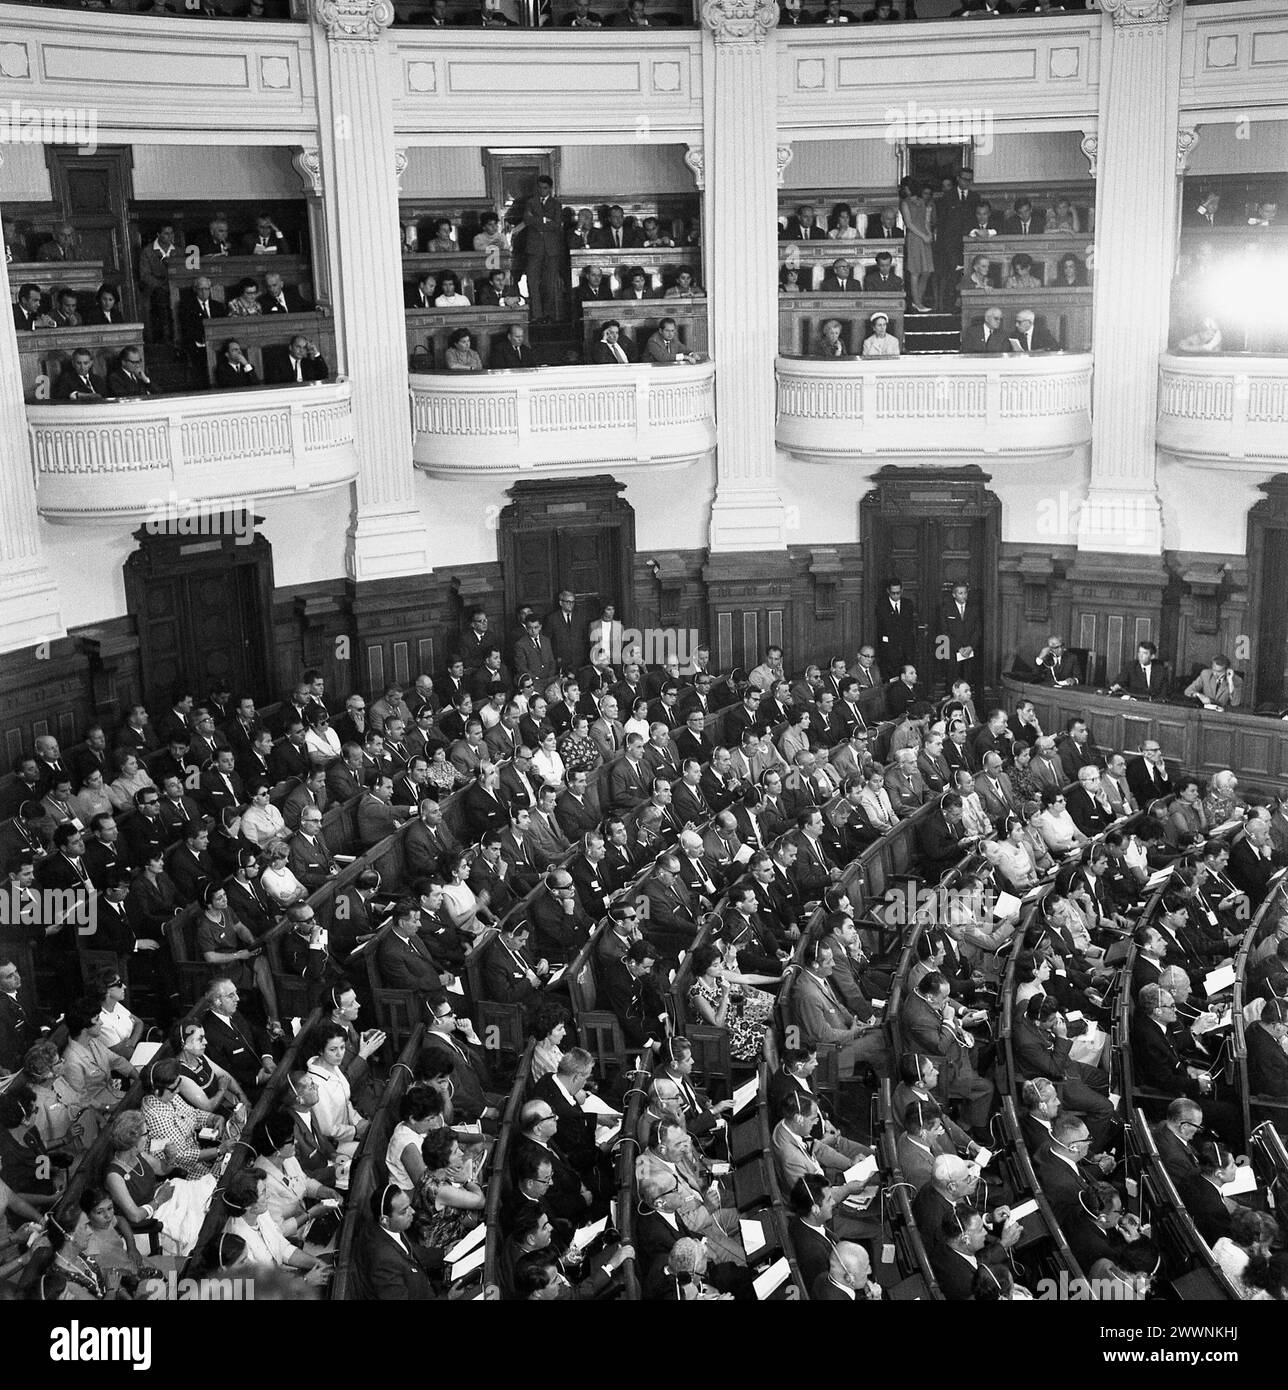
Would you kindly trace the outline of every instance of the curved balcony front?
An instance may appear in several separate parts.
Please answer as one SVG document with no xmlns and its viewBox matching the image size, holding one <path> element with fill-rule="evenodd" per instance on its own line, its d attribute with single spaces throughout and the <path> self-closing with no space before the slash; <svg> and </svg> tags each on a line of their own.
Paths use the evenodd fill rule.
<svg viewBox="0 0 1288 1390">
<path fill-rule="evenodd" d="M 438 477 L 521 472 L 553 473 L 582 470 L 588 465 L 683 467 L 706 454 L 715 447 L 715 367 L 710 361 L 698 364 L 578 366 L 470 373 L 412 374 L 410 380 L 415 465 Z"/>
<path fill-rule="evenodd" d="M 86 404 L 35 404 L 26 408 L 39 514 L 48 521 L 79 524 L 182 515 L 191 509 L 252 508 L 267 499 L 346 486 L 358 476 L 349 381 L 341 380 L 288 387 L 108 400 Z"/>
<path fill-rule="evenodd" d="M 1091 355 L 1063 353 L 1037 356 L 909 356 L 893 359 L 819 360 L 778 357 L 777 441 L 780 448 L 806 461 L 824 461 L 877 454 L 914 456 L 1059 457 L 1091 440 Z"/>
<path fill-rule="evenodd" d="M 1226 461 L 1264 473 L 1265 465 L 1283 465 L 1288 459 L 1288 357 L 1222 356 L 1201 357 L 1168 353 L 1161 356 L 1157 441 L 1160 448 L 1183 462 L 1201 464 Z"/>
</svg>

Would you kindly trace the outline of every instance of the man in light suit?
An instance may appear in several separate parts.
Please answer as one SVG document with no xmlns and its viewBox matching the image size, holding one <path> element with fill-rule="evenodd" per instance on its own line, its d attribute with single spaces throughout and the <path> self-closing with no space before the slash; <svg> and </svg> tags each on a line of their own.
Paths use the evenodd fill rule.
<svg viewBox="0 0 1288 1390">
<path fill-rule="evenodd" d="M 1139 808 L 1128 781 L 1125 760 L 1121 752 L 1113 752 L 1108 756 L 1106 769 L 1101 778 L 1102 789 L 1115 819 L 1135 813 Z"/>
<path fill-rule="evenodd" d="M 1045 735 L 1037 740 L 1032 761 L 1029 768 L 1031 780 L 1039 791 L 1048 787 L 1061 788 L 1066 785 L 1068 780 L 1056 748 L 1056 739 L 1050 735 Z"/>
<path fill-rule="evenodd" d="M 926 786 L 917 767 L 917 754 L 912 748 L 904 748 L 897 753 L 895 765 L 887 769 L 884 777 L 886 790 L 895 813 L 901 819 L 905 819 L 925 803 L 927 796 Z"/>
<path fill-rule="evenodd" d="M 803 970 L 798 979 L 792 1002 L 803 1045 L 823 1051 L 834 1050 L 837 1055 L 839 1077 L 852 1078 L 858 1069 L 868 1065 L 880 1076 L 889 1075 L 890 1059 L 881 1024 L 874 1014 L 871 1020 L 860 1020 L 842 1005 L 829 981 L 834 967 L 834 958 L 830 946 L 816 942 L 806 947 Z"/>
<path fill-rule="evenodd" d="M 359 843 L 366 850 L 393 833 L 414 812 L 410 806 L 396 806 L 392 804 L 393 782 L 390 776 L 382 773 L 359 802 L 357 831 Z"/>
<path fill-rule="evenodd" d="M 619 719 L 617 701 L 610 695 L 606 695 L 599 701 L 599 716 L 590 726 L 589 733 L 605 762 L 611 762 L 624 743 L 624 729 Z"/>
<path fill-rule="evenodd" d="M 1196 699 L 1201 703 L 1224 709 L 1237 708 L 1242 704 L 1243 678 L 1232 670 L 1229 658 L 1217 655 L 1184 690 L 1185 697 Z"/>
<path fill-rule="evenodd" d="M 985 812 L 992 821 L 999 824 L 1006 815 L 1016 812 L 1018 808 L 1010 780 L 1006 773 L 1002 771 L 1003 760 L 997 752 L 989 752 L 984 755 L 982 770 L 974 777 L 974 785 Z"/>
<path fill-rule="evenodd" d="M 528 847 L 539 868 L 544 868 L 564 857 L 571 847 L 570 842 L 560 826 L 556 814 L 556 804 L 559 796 L 558 789 L 548 784 L 540 790 L 537 808 L 531 812 L 527 836 Z"/>
</svg>

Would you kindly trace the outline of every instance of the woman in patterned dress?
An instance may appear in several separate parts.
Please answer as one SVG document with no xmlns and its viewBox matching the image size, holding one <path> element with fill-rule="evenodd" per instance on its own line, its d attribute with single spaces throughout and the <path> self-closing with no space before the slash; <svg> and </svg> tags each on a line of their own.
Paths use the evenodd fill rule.
<svg viewBox="0 0 1288 1390">
<path fill-rule="evenodd" d="M 767 1034 L 772 1021 L 773 997 L 755 986 L 771 982 L 770 977 L 739 974 L 736 965 L 736 955 L 730 950 L 731 959 L 717 946 L 705 944 L 696 948 L 693 954 L 694 979 L 689 991 L 689 1000 L 702 1021 L 712 1026 L 723 1027 L 728 1031 L 731 1059 L 741 1062 L 758 1062 L 764 1053 Z"/>
</svg>

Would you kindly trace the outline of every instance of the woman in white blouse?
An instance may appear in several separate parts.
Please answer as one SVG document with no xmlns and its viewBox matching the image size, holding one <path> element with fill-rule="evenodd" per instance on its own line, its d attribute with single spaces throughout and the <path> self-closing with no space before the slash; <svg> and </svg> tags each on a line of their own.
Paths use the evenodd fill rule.
<svg viewBox="0 0 1288 1390">
<path fill-rule="evenodd" d="M 107 966 L 95 971 L 89 997 L 98 999 L 100 1006 L 99 1039 L 110 1051 L 127 1060 L 144 1034 L 144 1023 L 125 1006 L 126 986 L 121 974 L 115 967 Z"/>
<path fill-rule="evenodd" d="M 642 696 L 635 700 L 632 706 L 631 716 L 624 724 L 624 735 L 628 736 L 633 733 L 638 733 L 647 744 L 649 738 L 650 730 L 650 722 L 647 715 L 648 699 Z"/>
<path fill-rule="evenodd" d="M 286 827 L 281 813 L 270 801 L 270 785 L 266 782 L 258 782 L 247 788 L 249 804 L 241 816 L 240 831 L 244 838 L 261 850 L 274 841 L 288 839 L 291 833 Z"/>
<path fill-rule="evenodd" d="M 565 766 L 562 758 L 557 750 L 557 735 L 552 731 L 543 736 L 541 743 L 533 758 L 533 767 L 544 783 L 563 786 L 565 779 Z"/>
<path fill-rule="evenodd" d="M 828 238 L 834 240 L 854 240 L 858 238 L 858 230 L 854 223 L 854 217 L 852 207 L 847 203 L 838 203 L 833 208 L 830 220 L 832 224 L 827 233 Z"/>
<path fill-rule="evenodd" d="M 316 1082 L 319 1098 L 312 1111 L 313 1120 L 319 1132 L 339 1144 L 361 1139 L 370 1122 L 357 1111 L 352 1102 L 350 1084 L 342 1069 L 346 1042 L 345 1030 L 335 1023 L 324 1023 L 315 1030 L 312 1041 L 317 1050 L 309 1060 L 306 1069 Z"/>
<path fill-rule="evenodd" d="M 224 1196 L 225 1204 L 230 1214 L 217 1244 L 217 1257 L 221 1265 L 252 1265 L 286 1267 L 304 1272 L 310 1283 L 324 1283 L 330 1271 L 315 1258 L 290 1243 L 270 1213 L 267 1192 L 267 1175 L 260 1169 L 253 1167 L 238 1172 L 229 1181 Z"/>
<path fill-rule="evenodd" d="M 563 1007 L 554 1003 L 540 1005 L 533 1017 L 528 1030 L 535 1041 L 531 1067 L 534 1084 L 543 1077 L 556 1072 L 564 1054 L 562 1044 L 566 1037 L 568 1014 Z"/>
<path fill-rule="evenodd" d="M 1077 828 L 1066 808 L 1066 801 L 1062 791 L 1052 787 L 1043 788 L 1041 796 L 1043 809 L 1038 818 L 1038 827 L 1047 846 L 1053 855 L 1064 855 L 1089 843 L 1088 838 Z"/>
<path fill-rule="evenodd" d="M 476 915 L 479 901 L 466 882 L 468 867 L 467 858 L 463 853 L 450 852 L 440 860 L 444 878 L 442 910 L 454 928 L 471 936 L 477 931 Z"/>
<path fill-rule="evenodd" d="M 304 900 L 309 893 L 288 867 L 289 851 L 281 841 L 273 841 L 265 850 L 267 862 L 261 873 L 260 882 L 263 889 L 278 906 L 284 908 Z"/>
<path fill-rule="evenodd" d="M 1025 824 L 1019 816 L 1009 815 L 1003 823 L 1003 839 L 996 841 L 983 841 L 981 849 L 989 863 L 1001 877 L 1008 891 L 1021 895 L 1036 885 L 1040 879 L 1025 845 Z"/>
<path fill-rule="evenodd" d="M 459 279 L 454 272 L 445 271 L 440 278 L 439 291 L 435 299 L 435 307 L 448 308 L 469 307 L 471 302 L 461 291 Z"/>
<path fill-rule="evenodd" d="M 279 1111 L 266 1116 L 255 1133 L 255 1146 L 259 1152 L 253 1167 L 264 1174 L 263 1194 L 266 1200 L 268 1213 L 285 1237 L 301 1236 L 315 1217 L 328 1211 L 328 1202 L 340 1203 L 339 1193 L 306 1174 L 295 1155 L 295 1125 L 292 1116 Z"/>
<path fill-rule="evenodd" d="M 136 757 L 127 750 L 122 749 L 117 752 L 119 774 L 106 790 L 114 813 L 121 814 L 134 808 L 135 793 L 145 788 L 155 788 L 155 784 L 148 773 L 140 765 Z"/>
<path fill-rule="evenodd" d="M 386 1148 L 385 1163 L 389 1182 L 407 1192 L 415 1191 L 425 1175 L 425 1166 L 421 1152 L 423 1139 L 430 1129 L 444 1126 L 444 1105 L 442 1093 L 426 1082 L 411 1085 L 400 1101 L 400 1120 L 391 1135 Z"/>
<path fill-rule="evenodd" d="M 329 715 L 324 712 L 315 712 L 310 718 L 310 726 L 305 736 L 305 748 L 314 767 L 326 767 L 343 755 L 338 736 L 330 726 Z"/>
</svg>

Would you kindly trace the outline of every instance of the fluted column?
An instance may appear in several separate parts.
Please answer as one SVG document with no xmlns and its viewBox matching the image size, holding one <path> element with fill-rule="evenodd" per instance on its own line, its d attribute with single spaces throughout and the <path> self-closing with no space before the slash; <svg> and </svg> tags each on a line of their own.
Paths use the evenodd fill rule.
<svg viewBox="0 0 1288 1390">
<path fill-rule="evenodd" d="M 65 634 L 58 589 L 42 557 L 34 487 L 34 477 L 27 432 L 16 331 L 9 313 L 0 327 L 0 653 L 41 645 Z M 0 254 L 0 306 L 12 302 L 8 268 Z"/>
<path fill-rule="evenodd" d="M 354 426 L 361 470 L 356 486 L 356 511 L 349 531 L 348 568 L 352 579 L 367 582 L 429 571 L 426 535 L 414 501 L 392 100 L 383 34 L 395 15 L 391 0 L 312 0 L 312 18 L 325 32 L 325 42 L 314 43 L 320 118 L 320 176 L 327 223 L 330 286 L 343 364 L 353 383 Z"/>
<path fill-rule="evenodd" d="M 1182 0 L 1103 0 L 1100 100 L 1097 135 L 1092 152 L 1097 183 L 1094 350 L 1093 440 L 1090 491 L 1079 520 L 1079 550 L 1159 556 L 1164 542 L 1156 483 L 1156 427 L 1159 355 L 1166 348 L 1177 195 L 1177 152 Z"/>
<path fill-rule="evenodd" d="M 777 489 L 774 429 L 774 365 L 776 334 L 776 78 L 772 37 L 778 14 L 773 0 L 704 0 L 704 127 L 702 171 L 706 187 L 704 272 L 708 291 L 709 334 L 716 367 L 717 423 L 717 484 L 710 529 L 710 548 L 713 553 L 785 548 L 785 512 Z"/>
</svg>

